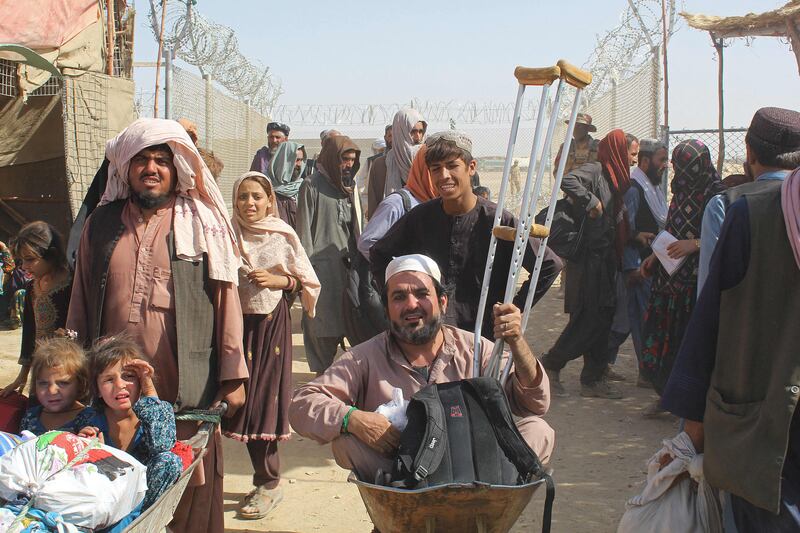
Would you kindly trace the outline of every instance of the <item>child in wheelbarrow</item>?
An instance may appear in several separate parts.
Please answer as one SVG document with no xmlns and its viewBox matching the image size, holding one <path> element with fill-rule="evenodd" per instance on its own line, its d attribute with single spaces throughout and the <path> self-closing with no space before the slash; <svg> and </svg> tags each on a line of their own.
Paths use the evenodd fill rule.
<svg viewBox="0 0 800 533">
<path fill-rule="evenodd" d="M 153 382 L 154 374 L 153 367 L 145 361 L 137 344 L 125 336 L 121 335 L 98 339 L 89 353 L 90 382 L 98 415 L 93 420 L 93 425 L 85 427 L 78 433 L 82 437 L 98 437 L 103 443 L 126 451 L 147 467 L 147 491 L 142 504 L 142 512 L 150 507 L 178 478 L 182 471 L 182 461 L 172 450 L 176 442 L 176 427 L 172 405 L 158 398 Z"/>
</svg>

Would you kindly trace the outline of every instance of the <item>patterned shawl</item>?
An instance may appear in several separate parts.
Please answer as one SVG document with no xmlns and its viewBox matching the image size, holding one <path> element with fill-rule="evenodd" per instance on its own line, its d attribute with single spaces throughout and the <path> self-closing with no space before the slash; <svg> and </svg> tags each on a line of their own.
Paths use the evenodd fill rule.
<svg viewBox="0 0 800 533">
<path fill-rule="evenodd" d="M 671 184 L 672 197 L 667 218 L 666 230 L 679 240 L 690 239 L 699 239 L 704 209 L 710 198 L 726 190 L 712 162 L 708 147 L 699 140 L 689 139 L 678 144 L 674 149 L 672 155 L 672 163 L 674 171 L 674 177 Z M 659 268 L 656 287 L 668 287 L 676 293 L 696 286 L 699 254 L 690 254 L 680 268 L 669 278 L 663 268 Z"/>
<path fill-rule="evenodd" d="M 239 291 L 242 309 L 245 314 L 267 314 L 273 311 L 282 297 L 282 290 L 260 288 L 250 283 L 246 276 L 251 271 L 257 269 L 267 270 L 274 274 L 290 275 L 298 279 L 302 287 L 301 301 L 309 317 L 314 317 L 316 305 L 320 291 L 320 283 L 295 231 L 278 217 L 276 213 L 274 196 L 272 190 L 266 191 L 272 199 L 272 206 L 262 220 L 252 223 L 240 216 L 237 207 L 238 186 L 246 179 L 255 176 L 267 179 L 263 174 L 252 171 L 244 174 L 235 183 L 233 189 L 233 208 L 234 216 L 233 225 L 237 238 L 243 261 L 239 272 L 240 278 Z"/>
<path fill-rule="evenodd" d="M 177 121 L 162 119 L 140 118 L 132 123 L 114 138 L 106 142 L 106 157 L 109 161 L 107 185 L 98 205 L 103 205 L 130 196 L 128 173 L 131 159 L 142 150 L 151 146 L 167 144 L 173 153 L 173 162 L 177 172 L 176 198 L 173 225 L 176 253 L 181 260 L 197 261 L 206 253 L 208 257 L 209 278 L 238 284 L 239 251 L 225 204 L 218 186 L 194 144 L 184 129 Z"/>
</svg>

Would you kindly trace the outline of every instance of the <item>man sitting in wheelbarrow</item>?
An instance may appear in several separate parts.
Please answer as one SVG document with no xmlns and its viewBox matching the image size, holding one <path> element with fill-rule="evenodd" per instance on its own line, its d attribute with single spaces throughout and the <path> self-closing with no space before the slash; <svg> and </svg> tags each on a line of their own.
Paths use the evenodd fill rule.
<svg viewBox="0 0 800 533">
<path fill-rule="evenodd" d="M 295 391 L 289 412 L 290 424 L 300 434 L 324 444 L 330 442 L 338 466 L 355 471 L 361 480 L 372 482 L 378 470 L 391 472 L 393 456 L 399 444 L 400 432 L 376 409 L 391 400 L 394 388 L 400 388 L 407 399 L 429 383 L 445 383 L 472 377 L 472 357 L 473 333 L 442 323 L 448 303 L 447 290 L 442 286 L 440 269 L 434 260 L 424 255 L 415 254 L 396 258 L 388 265 L 382 298 L 390 323 L 390 329 L 347 351 L 320 376 Z M 554 446 L 554 431 L 541 417 L 549 409 L 550 397 L 549 382 L 545 372 L 522 335 L 520 310 L 512 304 L 495 304 L 494 309 L 494 338 L 502 338 L 510 348 L 515 368 L 504 387 L 520 434 L 544 464 L 548 461 Z M 485 368 L 492 351 L 493 343 L 484 339 L 482 345 L 482 363 Z"/>
</svg>

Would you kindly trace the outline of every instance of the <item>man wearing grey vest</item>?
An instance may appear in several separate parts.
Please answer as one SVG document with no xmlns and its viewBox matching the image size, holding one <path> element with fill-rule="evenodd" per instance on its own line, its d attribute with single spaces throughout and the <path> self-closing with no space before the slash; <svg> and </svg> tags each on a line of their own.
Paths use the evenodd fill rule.
<svg viewBox="0 0 800 533">
<path fill-rule="evenodd" d="M 800 419 L 796 410 L 800 391 L 800 328 L 800 201 L 800 170 L 795 170 L 784 182 L 773 180 L 759 190 L 746 193 L 729 207 L 710 265 L 707 280 L 689 323 L 673 370 L 662 397 L 662 407 L 686 419 L 685 430 L 698 452 L 704 452 L 704 475 L 711 485 L 730 494 L 730 506 L 737 531 L 800 531 Z"/>
<path fill-rule="evenodd" d="M 706 206 L 702 220 L 697 294 L 700 295 L 708 272 L 709 265 L 725 216 L 726 208 L 743 194 L 769 186 L 768 182 L 774 180 L 783 180 L 790 171 L 800 165 L 800 112 L 774 107 L 766 107 L 758 110 L 753 117 L 745 138 L 747 164 L 744 169 L 746 174 L 754 181 L 740 185 L 712 198 Z"/>
<path fill-rule="evenodd" d="M 176 121 L 157 119 L 139 119 L 107 143 L 108 181 L 99 204 L 86 221 L 78 248 L 75 274 L 67 325 L 86 345 L 101 337 L 125 333 L 136 341 L 155 369 L 155 383 L 159 397 L 174 404 L 176 410 L 198 407 L 206 408 L 225 399 L 231 415 L 244 401 L 243 382 L 248 377 L 242 349 L 243 319 L 237 290 L 239 255 L 221 193 L 191 139 Z M 220 533 L 224 530 L 221 449 L 218 435 L 208 443 L 209 452 L 175 511 L 170 530 L 185 532 L 203 531 Z M 186 439 L 197 432 L 197 423 L 177 422 L 178 439 Z"/>
</svg>

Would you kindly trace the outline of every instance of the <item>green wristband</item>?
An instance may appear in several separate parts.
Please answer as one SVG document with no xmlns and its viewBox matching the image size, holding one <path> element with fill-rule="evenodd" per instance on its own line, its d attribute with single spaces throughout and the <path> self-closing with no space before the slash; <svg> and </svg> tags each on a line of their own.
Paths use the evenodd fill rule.
<svg viewBox="0 0 800 533">
<path fill-rule="evenodd" d="M 348 426 L 350 417 L 352 412 L 358 409 L 354 406 L 351 406 L 348 411 L 345 415 L 342 422 L 341 433 L 344 434 L 348 434 Z"/>
</svg>

